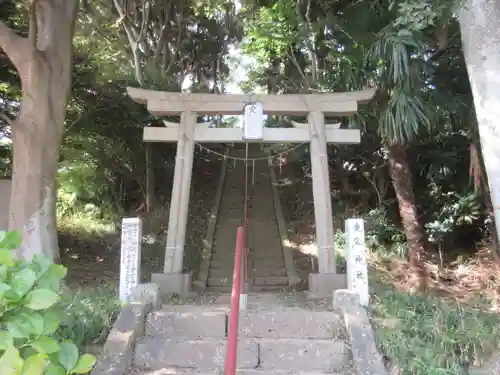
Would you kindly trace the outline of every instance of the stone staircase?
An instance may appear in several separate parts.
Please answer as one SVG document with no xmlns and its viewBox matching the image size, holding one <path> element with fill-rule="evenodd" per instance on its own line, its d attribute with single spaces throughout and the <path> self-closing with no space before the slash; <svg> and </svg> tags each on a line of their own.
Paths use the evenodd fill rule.
<svg viewBox="0 0 500 375">
<path fill-rule="evenodd" d="M 254 164 L 252 173 L 252 167 L 249 168 L 249 192 L 250 190 L 248 239 L 249 251 L 249 276 L 251 280 L 252 290 L 275 290 L 284 288 L 288 286 L 288 280 L 279 230 L 276 218 L 276 213 L 273 198 L 268 160 L 258 160 Z M 268 155 L 260 149 L 259 145 L 250 149 L 253 158 L 264 158 Z"/>
<path fill-rule="evenodd" d="M 237 362 L 238 374 L 251 375 L 290 374 L 326 374 L 349 375 L 353 374 L 344 326 L 341 319 L 334 313 L 326 309 L 314 310 L 297 307 L 266 307 L 261 303 L 251 303 L 255 295 L 249 295 L 249 310 L 240 313 L 238 358 Z M 137 338 L 131 366 L 127 374 L 148 375 L 185 374 L 222 374 L 226 351 L 228 312 L 226 304 L 215 305 L 164 305 L 160 310 L 151 312 L 145 319 L 144 336 Z M 278 300 L 271 295 L 269 300 Z"/>
<path fill-rule="evenodd" d="M 267 160 L 260 160 L 255 163 L 253 168 L 250 162 L 248 167 L 249 183 L 249 205 L 248 209 L 249 223 L 248 233 L 249 259 L 248 276 L 252 290 L 276 290 L 288 286 L 288 282 L 274 205 L 268 164 Z M 234 263 L 234 256 L 237 228 L 242 225 L 244 204 L 244 163 L 238 160 L 235 165 L 230 161 L 228 165 L 219 212 L 212 255 L 207 282 L 208 288 L 212 290 L 227 291 L 231 289 Z M 253 158 L 264 158 L 268 155 L 260 149 L 260 145 L 250 145 L 249 156 Z M 245 148 L 236 148 L 231 150 L 230 156 L 241 158 L 245 158 Z"/>
<path fill-rule="evenodd" d="M 237 228 L 242 225 L 244 204 L 244 166 L 242 161 L 237 161 L 234 165 L 231 159 L 228 164 L 217 221 L 213 249 L 207 282 L 207 287 L 211 289 L 226 290 L 230 290 L 232 283 L 232 279 L 234 264 L 234 256 Z M 245 158 L 245 149 L 232 149 L 230 155 L 234 157 Z"/>
</svg>

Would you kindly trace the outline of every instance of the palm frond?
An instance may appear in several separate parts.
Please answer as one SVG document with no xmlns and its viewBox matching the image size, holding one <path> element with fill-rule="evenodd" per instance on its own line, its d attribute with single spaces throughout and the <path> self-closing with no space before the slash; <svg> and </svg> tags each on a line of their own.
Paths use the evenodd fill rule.
<svg viewBox="0 0 500 375">
<path fill-rule="evenodd" d="M 393 92 L 386 106 L 381 113 L 379 120 L 379 133 L 383 138 L 400 143 L 405 143 L 410 141 L 419 133 L 422 126 L 430 128 L 430 119 L 427 108 L 419 97 L 412 92 L 408 92 L 405 88 Z"/>
<path fill-rule="evenodd" d="M 367 63 L 374 66 L 379 73 L 379 78 L 387 84 L 395 85 L 402 81 L 407 80 L 412 74 L 412 62 L 420 52 L 425 50 L 425 44 L 421 36 L 417 33 L 404 30 L 397 31 L 392 28 L 387 27 L 380 32 L 367 54 Z"/>
</svg>

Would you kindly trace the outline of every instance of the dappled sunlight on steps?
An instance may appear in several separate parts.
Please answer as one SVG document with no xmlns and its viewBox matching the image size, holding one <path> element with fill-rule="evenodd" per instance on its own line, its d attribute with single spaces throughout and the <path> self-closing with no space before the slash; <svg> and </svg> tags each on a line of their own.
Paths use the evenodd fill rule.
<svg viewBox="0 0 500 375">
<path fill-rule="evenodd" d="M 345 331 L 342 321 L 337 315 L 320 304 L 317 309 L 297 307 L 307 300 L 297 301 L 295 307 L 286 307 L 277 301 L 283 300 L 283 296 L 274 295 L 276 303 L 272 303 L 272 294 L 268 293 L 259 302 L 258 295 L 250 295 L 250 309 L 240 315 L 240 329 L 238 357 L 238 374 L 246 375 L 273 374 L 351 374 L 349 348 L 345 340 Z M 127 374 L 147 375 L 188 374 L 219 374 L 224 365 L 228 311 L 225 294 L 213 299 L 214 305 L 164 305 L 161 310 L 150 313 L 146 319 L 144 334 L 136 343 L 132 369 Z M 252 303 L 259 308 L 253 309 Z"/>
</svg>

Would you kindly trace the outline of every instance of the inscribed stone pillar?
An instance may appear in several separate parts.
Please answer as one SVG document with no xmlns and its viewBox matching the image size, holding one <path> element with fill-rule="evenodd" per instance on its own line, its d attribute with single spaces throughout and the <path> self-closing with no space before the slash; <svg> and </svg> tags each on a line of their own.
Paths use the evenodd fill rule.
<svg viewBox="0 0 500 375">
<path fill-rule="evenodd" d="M 124 303 L 128 303 L 132 292 L 139 283 L 140 281 L 141 256 L 142 234 L 142 220 L 139 218 L 124 218 L 122 221 L 121 248 L 120 265 L 119 298 Z"/>
<path fill-rule="evenodd" d="M 361 306 L 367 306 L 369 302 L 369 296 L 368 277 L 364 228 L 364 220 L 360 218 L 352 218 L 345 221 L 346 244 L 347 250 L 346 254 L 347 272 L 347 277 L 348 289 L 359 295 Z"/>
</svg>

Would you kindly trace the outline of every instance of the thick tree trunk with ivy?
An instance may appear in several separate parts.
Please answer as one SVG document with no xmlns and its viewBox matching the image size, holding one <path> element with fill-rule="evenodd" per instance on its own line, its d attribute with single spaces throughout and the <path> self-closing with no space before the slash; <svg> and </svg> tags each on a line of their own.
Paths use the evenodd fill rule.
<svg viewBox="0 0 500 375">
<path fill-rule="evenodd" d="M 466 0 L 459 12 L 459 16 L 464 54 L 473 95 L 482 152 L 493 208 L 497 238 L 500 238 L 500 121 L 500 23 L 500 3 L 496 0 Z"/>
<path fill-rule="evenodd" d="M 4 24 L 0 22 L 0 47 L 8 56 L 18 71 L 21 78 L 22 90 L 22 101 L 18 117 L 12 122 L 13 160 L 12 190 L 10 204 L 9 229 L 22 232 L 22 244 L 16 255 L 29 259 L 35 254 L 45 254 L 59 262 L 56 225 L 56 178 L 60 148 L 63 135 L 66 110 L 71 91 L 72 53 L 72 43 L 78 0 L 33 0 L 30 12 L 30 28 L 28 37 L 24 38 L 16 34 Z"/>
<path fill-rule="evenodd" d="M 423 226 L 420 221 L 413 186 L 412 176 L 408 160 L 407 152 L 403 145 L 395 142 L 388 145 L 389 172 L 393 185 L 395 191 L 403 226 L 407 241 L 410 264 L 419 288 L 423 290 L 426 286 L 427 274 L 424 261 L 424 257 L 428 246 L 427 236 Z"/>
</svg>

